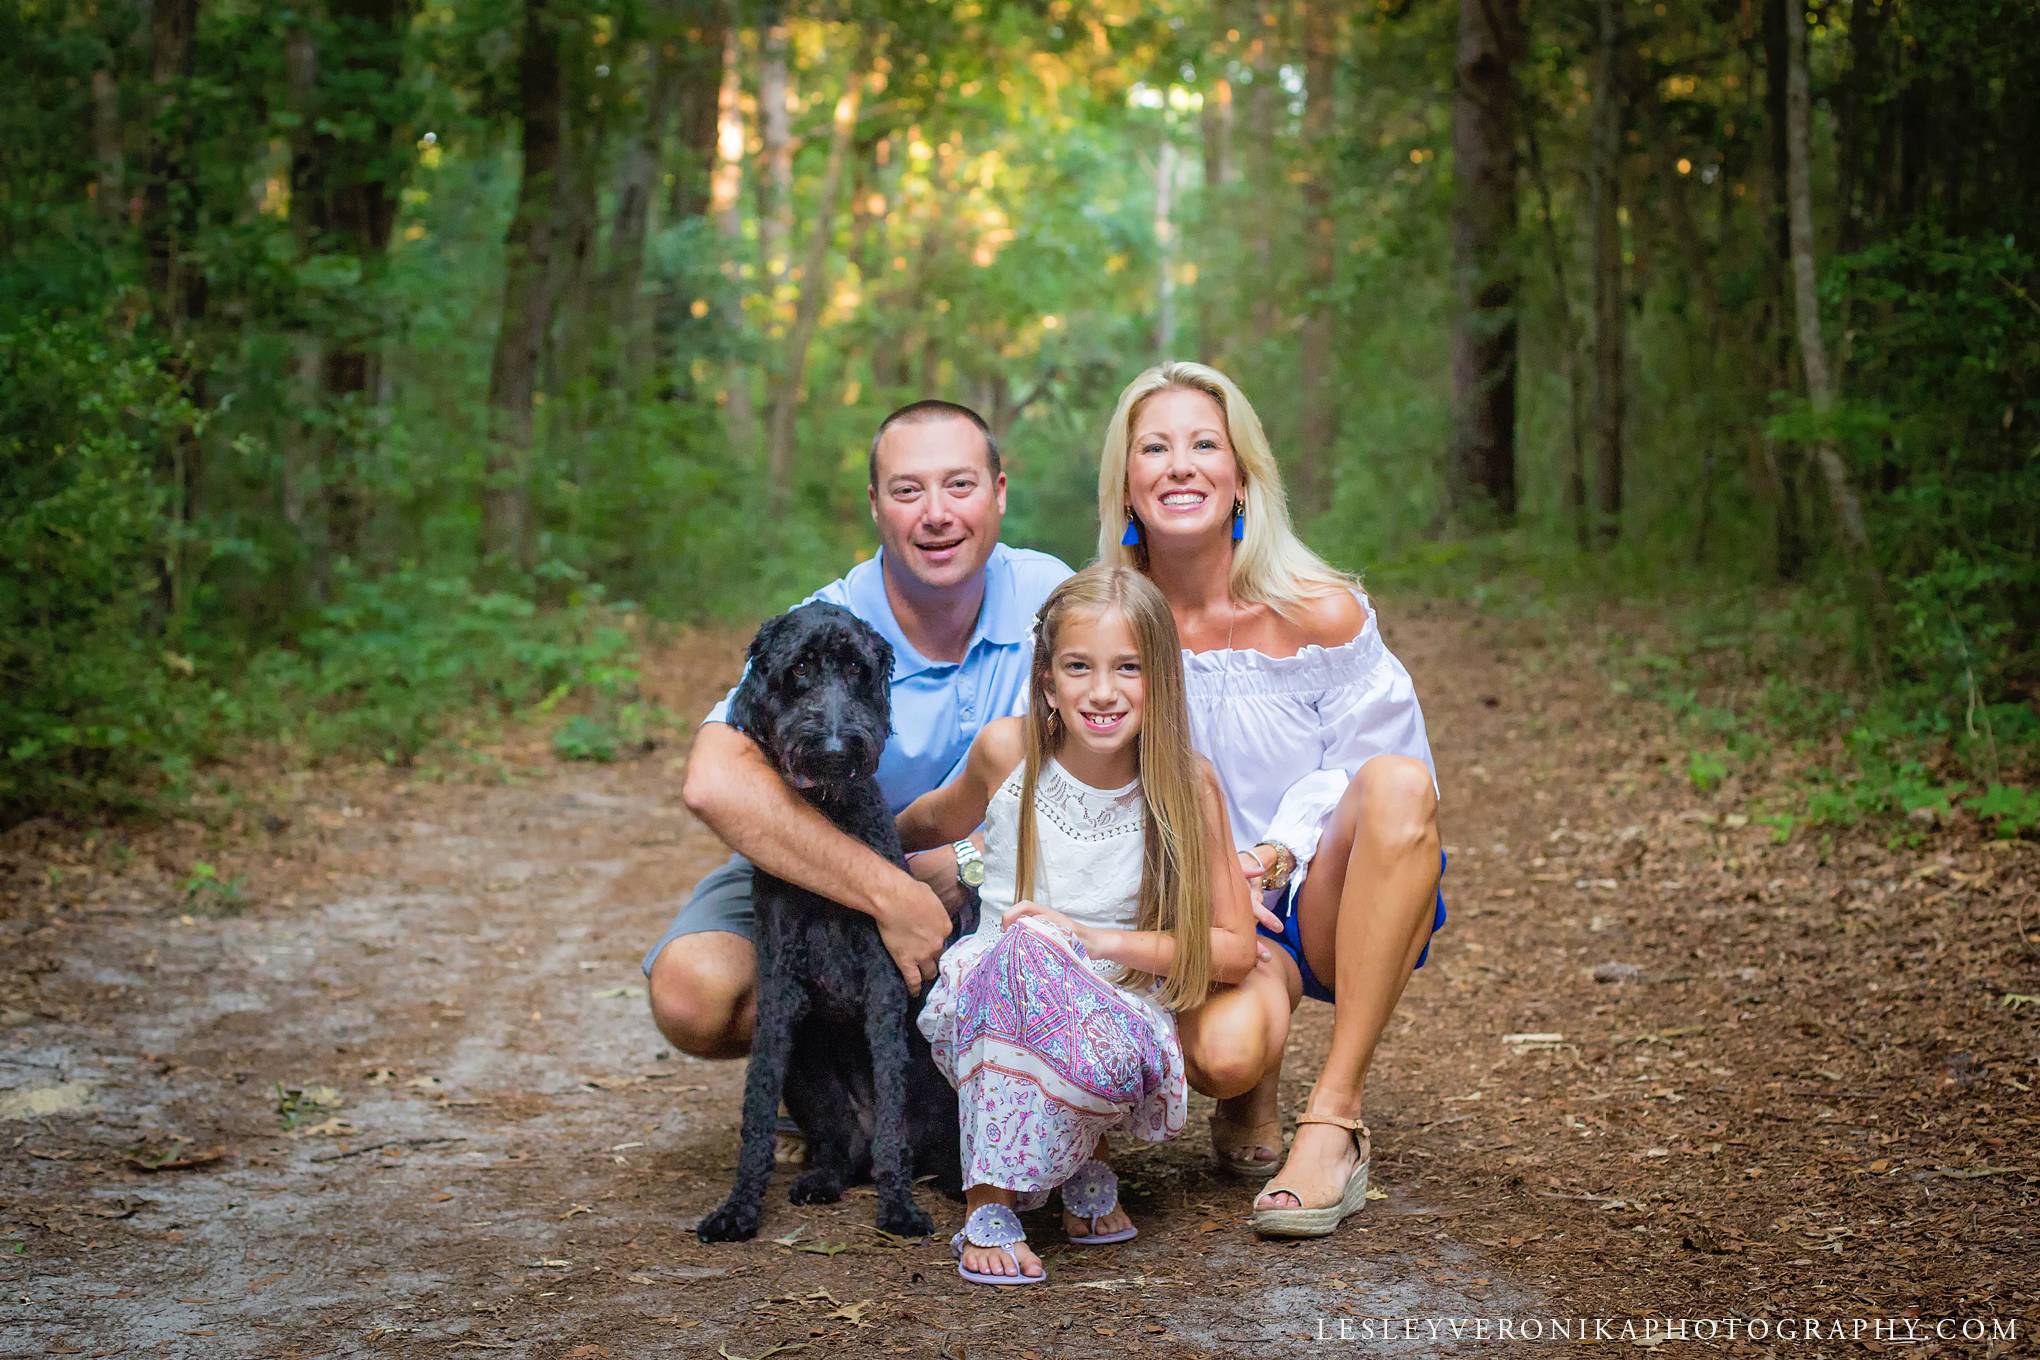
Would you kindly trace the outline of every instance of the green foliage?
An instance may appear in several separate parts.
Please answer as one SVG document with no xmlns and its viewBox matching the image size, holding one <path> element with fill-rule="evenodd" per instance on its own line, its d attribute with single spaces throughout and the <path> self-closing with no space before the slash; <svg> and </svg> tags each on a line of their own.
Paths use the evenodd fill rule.
<svg viewBox="0 0 2040 1360">
<path fill-rule="evenodd" d="M 479 589 L 467 580 L 402 568 L 376 580 L 349 580 L 334 603 L 319 611 L 295 648 L 274 650 L 259 660 L 257 686 L 268 723 L 297 725 L 290 738 L 312 755 L 367 752 L 393 764 L 408 764 L 443 734 L 582 689 L 604 696 L 635 690 L 635 653 L 626 608 L 605 605 L 601 587 L 587 584 L 570 568 L 556 567 L 542 574 L 569 589 L 561 606 L 543 610 L 526 595 Z"/>
<path fill-rule="evenodd" d="M 1995 835 L 2006 839 L 2040 830 L 2040 792 L 1992 783 L 1985 791 L 1964 800 L 1963 806 L 1981 818 L 1990 819 Z"/>
<path fill-rule="evenodd" d="M 1687 775 L 1695 790 L 1704 794 L 1712 791 L 1729 774 L 1729 767 L 1721 752 L 1708 750 L 1696 750 L 1689 753 L 1686 768 Z"/>
<path fill-rule="evenodd" d="M 121 799 L 138 772 L 183 746 L 181 707 L 191 663 L 173 650 L 164 574 L 171 535 L 163 483 L 151 474 L 156 458 L 195 428 L 199 418 L 148 353 L 107 341 L 103 318 L 67 320 L 43 314 L 0 333 L 0 563 L 0 759 L 0 820 L 31 808 L 75 800 Z"/>
<path fill-rule="evenodd" d="M 194 912 L 216 916 L 237 914 L 244 905 L 245 876 L 237 875 L 231 878 L 221 879 L 216 866 L 206 861 L 195 861 L 189 874 L 180 886 L 180 891 L 187 907 Z"/>
</svg>

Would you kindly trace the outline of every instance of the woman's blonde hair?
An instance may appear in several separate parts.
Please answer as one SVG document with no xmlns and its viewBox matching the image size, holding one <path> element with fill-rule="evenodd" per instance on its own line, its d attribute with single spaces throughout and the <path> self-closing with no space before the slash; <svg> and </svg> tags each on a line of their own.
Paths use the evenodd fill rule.
<svg viewBox="0 0 2040 1360">
<path fill-rule="evenodd" d="M 1125 546 L 1120 541 L 1130 516 L 1126 483 L 1134 423 L 1147 399 L 1172 388 L 1200 392 L 1217 402 L 1240 473 L 1244 536 L 1235 543 L 1229 580 L 1234 599 L 1259 602 L 1287 615 L 1304 600 L 1349 589 L 1357 583 L 1353 577 L 1332 567 L 1304 544 L 1293 531 L 1278 465 L 1256 413 L 1238 387 L 1220 371 L 1201 364 L 1176 360 L 1144 370 L 1123 389 L 1102 442 L 1099 481 L 1099 563 L 1147 569 L 1147 546 Z"/>
<path fill-rule="evenodd" d="M 1065 580 L 1047 598 L 1037 617 L 1025 730 L 1025 760 L 1018 817 L 1014 901 L 1028 900 L 1036 889 L 1038 845 L 1034 803 L 1041 769 L 1067 737 L 1067 724 L 1051 705 L 1053 660 L 1065 626 L 1073 616 L 1121 612 L 1133 635 L 1146 689 L 1142 717 L 1136 737 L 1139 781 L 1144 804 L 1144 850 L 1136 929 L 1170 932 L 1175 940 L 1174 964 L 1156 997 L 1169 1010 L 1183 1010 L 1202 1002 L 1211 986 L 1212 860 L 1204 809 L 1204 781 L 1191 742 L 1179 638 L 1167 602 L 1151 581 L 1130 567 L 1094 564 Z M 1150 977 L 1127 969 L 1121 979 L 1131 985 L 1144 985 Z"/>
</svg>

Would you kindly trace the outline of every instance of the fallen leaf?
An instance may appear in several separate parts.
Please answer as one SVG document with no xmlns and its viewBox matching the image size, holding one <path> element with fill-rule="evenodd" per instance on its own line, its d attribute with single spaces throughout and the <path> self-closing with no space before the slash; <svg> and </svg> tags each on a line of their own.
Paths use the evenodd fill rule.
<svg viewBox="0 0 2040 1360">
<path fill-rule="evenodd" d="M 344 1137 L 359 1133 L 358 1128 L 341 1117 L 333 1116 L 317 1124 L 286 1131 L 286 1136 L 293 1139 L 309 1137 Z"/>
<path fill-rule="evenodd" d="M 567 1211 L 560 1215 L 560 1221 L 565 1221 L 579 1214 L 593 1214 L 592 1206 L 575 1202 Z"/>
<path fill-rule="evenodd" d="M 764 1360 L 768 1357 L 784 1352 L 805 1348 L 806 1343 L 784 1343 L 772 1346 L 752 1356 L 743 1356 L 730 1352 L 726 1347 L 726 1343 L 718 1343 L 717 1354 L 724 1360 Z"/>
<path fill-rule="evenodd" d="M 200 1152 L 184 1153 L 172 1150 L 154 1154 L 139 1148 L 131 1151 L 127 1158 L 128 1163 L 143 1171 L 154 1172 L 189 1169 L 207 1165 L 222 1160 L 225 1154 L 223 1145 Z"/>
</svg>

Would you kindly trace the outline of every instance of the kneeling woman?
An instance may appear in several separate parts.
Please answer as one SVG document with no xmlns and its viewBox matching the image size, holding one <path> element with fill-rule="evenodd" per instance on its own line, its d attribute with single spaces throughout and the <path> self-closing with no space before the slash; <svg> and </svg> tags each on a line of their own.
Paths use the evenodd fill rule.
<svg viewBox="0 0 2040 1360">
<path fill-rule="evenodd" d="M 910 804 L 898 821 L 907 850 L 926 848 L 967 836 L 983 822 L 987 835 L 980 929 L 946 953 L 919 1022 L 942 1069 L 959 1091 L 968 1222 L 954 1241 L 963 1278 L 989 1284 L 1032 1284 L 1045 1278 L 1016 1215 L 1061 1188 L 1067 1240 L 1089 1246 L 1126 1240 L 1136 1232 L 1119 1204 L 1105 1138 L 1110 1131 L 1157 1143 L 1181 1132 L 1187 1085 L 1173 1012 L 1201 1003 L 1213 982 L 1239 982 L 1255 964 L 1254 919 L 1244 881 L 1233 865 L 1224 803 L 1209 765 L 1191 751 L 1179 645 L 1167 604 L 1152 584 L 1132 569 L 1093 567 L 1071 577 L 1050 596 L 1037 619 L 1028 716 L 992 722 L 979 734 L 960 777 Z"/>
<path fill-rule="evenodd" d="M 1290 1011 L 1301 994 L 1333 1003 L 1330 1046 L 1280 1174 L 1254 1204 L 1254 1225 L 1265 1235 L 1320 1237 L 1365 1203 L 1371 1150 L 1363 1113 L 1365 1078 L 1383 1030 L 1444 915 L 1436 792 L 1426 728 L 1411 676 L 1383 642 L 1370 602 L 1352 578 L 1328 566 L 1293 534 L 1277 463 L 1252 407 L 1231 380 L 1203 365 L 1176 362 L 1149 369 L 1126 387 L 1102 443 L 1100 561 L 1137 567 L 1162 591 L 1183 640 L 1192 738 L 1222 780 L 1241 871 L 1279 920 L 1266 933 L 1279 950 L 1248 979 L 1181 1020 L 1192 1085 L 1222 1099 L 1212 1133 L 1221 1160 L 1241 1174 L 1266 1178 L 1282 1160 L 1277 1086 Z"/>
</svg>

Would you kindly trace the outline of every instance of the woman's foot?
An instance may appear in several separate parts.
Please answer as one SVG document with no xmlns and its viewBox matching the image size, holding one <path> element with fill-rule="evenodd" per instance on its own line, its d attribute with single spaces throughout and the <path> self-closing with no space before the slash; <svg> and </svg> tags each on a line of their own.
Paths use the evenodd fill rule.
<svg viewBox="0 0 2040 1360">
<path fill-rule="evenodd" d="M 1337 1204 L 1365 1154 L 1352 1133 L 1336 1125 L 1299 1122 L 1287 1159 L 1272 1181 L 1284 1188 L 1265 1191 L 1254 1201 L 1255 1210 L 1313 1208 Z M 1352 1119 L 1360 1118 L 1360 1101 L 1337 1102 L 1314 1098 L 1310 1105 L 1314 1112 Z"/>
<path fill-rule="evenodd" d="M 1264 1180 L 1272 1174 L 1282 1159 L 1281 1123 L 1278 1098 L 1279 1070 L 1267 1074 L 1253 1090 L 1241 1096 L 1219 1101 L 1210 1121 L 1213 1150 L 1219 1162 L 1236 1175 Z"/>
<path fill-rule="evenodd" d="M 1103 1237 L 1117 1234 L 1132 1227 L 1133 1223 L 1122 1205 L 1115 1205 L 1111 1210 L 1097 1217 L 1094 1225 L 1093 1221 L 1072 1213 L 1066 1207 L 1063 1212 L 1063 1224 L 1065 1235 L 1074 1242 L 1089 1236 Z"/>
<path fill-rule="evenodd" d="M 984 1275 L 1040 1277 L 1043 1273 L 1042 1262 L 1023 1239 L 1006 1246 L 978 1246 L 966 1240 L 962 1244 L 960 1263 L 965 1270 Z M 970 1187 L 966 1193 L 967 1210 L 973 1211 L 985 1204 L 1000 1204 L 1010 1209 L 1017 1203 L 1015 1192 L 981 1184 Z"/>
</svg>

